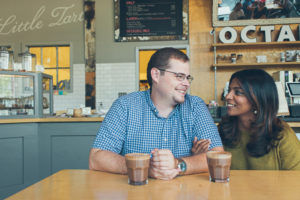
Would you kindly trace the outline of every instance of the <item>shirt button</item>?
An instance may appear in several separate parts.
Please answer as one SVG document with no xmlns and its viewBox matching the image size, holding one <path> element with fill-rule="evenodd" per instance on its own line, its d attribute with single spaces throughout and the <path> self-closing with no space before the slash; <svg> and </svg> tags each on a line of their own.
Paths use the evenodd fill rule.
<svg viewBox="0 0 300 200">
<path fill-rule="evenodd" d="M 164 138 L 165 143 L 167 140 L 167 138 Z"/>
</svg>

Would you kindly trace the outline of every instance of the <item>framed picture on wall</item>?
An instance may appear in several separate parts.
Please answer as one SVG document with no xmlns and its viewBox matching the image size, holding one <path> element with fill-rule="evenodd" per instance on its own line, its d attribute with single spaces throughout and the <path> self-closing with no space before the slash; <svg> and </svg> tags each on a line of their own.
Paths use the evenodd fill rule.
<svg viewBox="0 0 300 200">
<path fill-rule="evenodd" d="M 258 1 L 246 0 L 213 0 L 213 14 L 212 18 L 214 27 L 231 26 L 263 25 L 288 24 L 299 23 L 300 17 L 300 0 L 262 0 Z"/>
<path fill-rule="evenodd" d="M 114 35 L 115 41 L 119 42 L 140 41 L 172 40 L 188 40 L 188 0 L 150 0 L 114 0 L 114 22 L 115 20 L 114 29 Z"/>
</svg>

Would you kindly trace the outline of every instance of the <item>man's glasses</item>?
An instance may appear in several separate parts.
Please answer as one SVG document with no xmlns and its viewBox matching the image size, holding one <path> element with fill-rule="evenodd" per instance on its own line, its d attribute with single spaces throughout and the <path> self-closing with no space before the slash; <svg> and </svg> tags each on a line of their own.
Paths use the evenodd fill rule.
<svg viewBox="0 0 300 200">
<path fill-rule="evenodd" d="M 191 81 L 192 82 L 194 78 L 190 75 L 187 76 L 186 74 L 182 73 L 173 72 L 165 69 L 157 68 L 159 70 L 165 72 L 167 72 L 175 74 L 175 78 L 176 76 L 177 80 L 183 82 L 186 78 L 191 85 Z"/>
</svg>

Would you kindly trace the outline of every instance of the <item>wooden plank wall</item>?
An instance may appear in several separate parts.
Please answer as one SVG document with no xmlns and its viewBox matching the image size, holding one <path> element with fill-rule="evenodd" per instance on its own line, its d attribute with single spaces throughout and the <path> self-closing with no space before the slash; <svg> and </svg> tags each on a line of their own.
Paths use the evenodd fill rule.
<svg viewBox="0 0 300 200">
<path fill-rule="evenodd" d="M 210 69 L 210 67 L 213 63 L 213 53 L 211 50 L 211 46 L 213 42 L 213 36 L 210 35 L 210 31 L 212 30 L 212 0 L 189 0 L 189 35 L 191 67 L 191 73 L 195 78 L 191 86 L 191 94 L 199 96 L 207 103 L 214 98 L 214 73 Z"/>
</svg>

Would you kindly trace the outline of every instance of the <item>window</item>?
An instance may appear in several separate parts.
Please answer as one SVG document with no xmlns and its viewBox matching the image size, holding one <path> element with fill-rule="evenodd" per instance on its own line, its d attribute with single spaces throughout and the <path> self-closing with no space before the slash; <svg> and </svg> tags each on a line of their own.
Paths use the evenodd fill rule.
<svg viewBox="0 0 300 200">
<path fill-rule="evenodd" d="M 147 69 L 148 63 L 151 57 L 158 49 L 163 48 L 163 46 L 159 47 L 142 47 L 136 48 L 136 63 L 138 63 L 137 68 L 138 66 L 138 76 L 139 84 L 138 89 L 139 91 L 143 91 L 149 89 L 149 85 L 147 79 Z M 178 49 L 188 55 L 189 54 L 187 46 L 173 46 L 173 47 Z"/>
<path fill-rule="evenodd" d="M 69 90 L 70 88 L 70 73 L 71 75 L 70 68 L 70 46 L 68 45 L 60 45 L 56 46 L 30 46 L 29 49 L 30 53 L 35 54 L 36 56 L 36 64 L 39 65 L 43 65 L 45 70 L 44 73 L 48 74 L 53 76 L 53 84 L 54 90 Z"/>
</svg>

